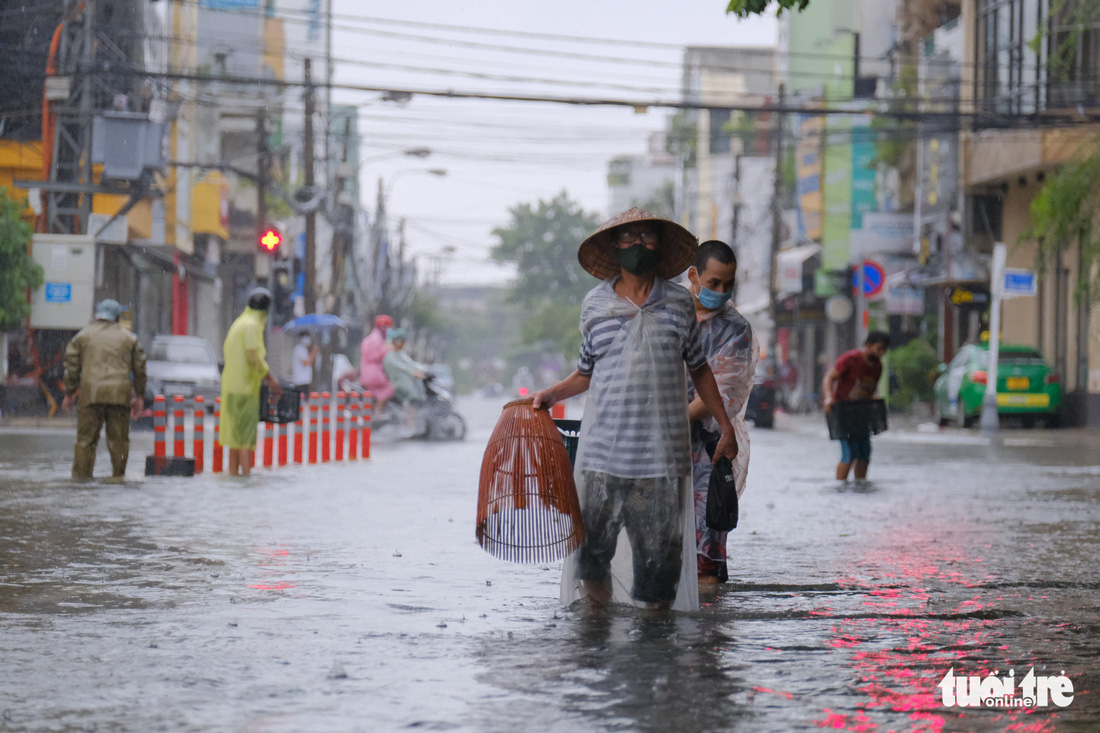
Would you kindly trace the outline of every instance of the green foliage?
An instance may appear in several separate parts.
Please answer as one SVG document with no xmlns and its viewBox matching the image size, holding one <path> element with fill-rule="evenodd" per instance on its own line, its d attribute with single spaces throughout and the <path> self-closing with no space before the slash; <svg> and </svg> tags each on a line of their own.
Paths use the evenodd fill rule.
<svg viewBox="0 0 1100 733">
<path fill-rule="evenodd" d="M 745 18 L 755 15 L 762 15 L 767 9 L 773 0 L 730 0 L 726 10 L 727 14 L 734 14 L 741 18 Z M 810 0 L 775 0 L 778 6 L 777 16 L 782 14 L 786 10 L 792 11 L 796 9 L 800 12 L 808 6 Z"/>
<path fill-rule="evenodd" d="M 510 302 L 523 308 L 522 325 L 524 343 L 548 342 L 561 347 L 564 353 L 575 353 L 576 342 L 572 335 L 577 329 L 579 304 L 587 292 L 596 285 L 596 281 L 580 267 L 577 257 L 578 245 L 599 226 L 597 215 L 586 212 L 563 191 L 551 201 L 539 201 L 537 205 L 519 204 L 511 209 L 512 223 L 507 227 L 495 229 L 493 233 L 499 240 L 490 255 L 495 261 L 515 264 L 519 273 L 509 295 Z"/>
<path fill-rule="evenodd" d="M 43 282 L 43 272 L 41 266 L 34 262 L 28 250 L 34 229 L 24 216 L 25 206 L 22 201 L 9 195 L 6 188 L 0 188 L 0 332 L 17 329 L 29 315 L 30 309 L 27 300 L 27 290 L 40 287 Z"/>
<path fill-rule="evenodd" d="M 698 148 L 698 132 L 696 120 L 697 113 L 692 110 L 680 110 L 668 118 L 668 124 L 665 141 L 666 152 L 677 157 L 682 156 L 685 168 L 695 168 Z"/>
<path fill-rule="evenodd" d="M 894 349 L 890 352 L 890 361 L 897 378 L 898 386 L 891 394 L 891 403 L 903 409 L 915 401 L 930 402 L 934 399 L 933 387 L 937 374 L 936 370 L 939 363 L 937 352 L 925 338 L 918 337 L 901 347 Z"/>
<path fill-rule="evenodd" d="M 900 167 L 905 157 L 916 144 L 917 123 L 912 119 L 905 119 L 890 115 L 874 115 L 870 126 L 876 138 L 873 144 L 875 152 L 874 166 L 883 165 L 892 168 Z M 919 112 L 917 66 L 909 62 L 901 67 L 899 80 L 890 85 L 894 94 L 887 100 L 887 109 L 892 112 Z"/>
<path fill-rule="evenodd" d="M 648 199 L 632 201 L 631 205 L 636 206 L 666 219 L 674 219 L 675 199 L 675 186 L 671 181 L 665 184 Z"/>
<path fill-rule="evenodd" d="M 1071 80 L 1077 75 L 1073 72 L 1078 63 L 1079 47 L 1086 34 L 1100 19 L 1100 6 L 1091 0 L 1052 0 L 1042 24 L 1028 44 L 1033 53 L 1042 54 L 1042 40 L 1049 37 L 1051 41 L 1046 62 L 1047 70 L 1052 81 L 1058 82 Z"/>
<path fill-rule="evenodd" d="M 1078 155 L 1047 177 L 1042 188 L 1030 205 L 1031 227 L 1022 233 L 1018 241 L 1033 240 L 1038 243 L 1037 268 L 1046 273 L 1058 252 L 1080 247 L 1080 263 L 1076 293 L 1078 299 L 1090 293 L 1100 294 L 1100 273 L 1096 270 L 1100 262 L 1100 237 L 1095 222 L 1100 210 L 1100 199 L 1096 193 L 1100 188 L 1100 150 Z"/>
</svg>

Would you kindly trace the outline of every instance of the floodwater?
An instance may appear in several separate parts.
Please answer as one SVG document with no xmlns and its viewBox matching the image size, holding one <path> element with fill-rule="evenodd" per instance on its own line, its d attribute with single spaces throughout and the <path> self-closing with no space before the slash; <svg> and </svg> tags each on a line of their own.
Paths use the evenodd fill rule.
<svg viewBox="0 0 1100 733">
<path fill-rule="evenodd" d="M 472 430 L 464 443 L 375 445 L 370 462 L 259 470 L 250 478 L 143 479 L 140 474 L 151 436 L 135 434 L 128 482 L 70 484 L 71 435 L 66 431 L 0 432 L 0 731 L 516 731 L 773 731 L 829 729 L 855 731 L 1092 731 L 1100 729 L 1100 578 L 1100 464 L 1095 435 L 1078 431 L 1006 431 L 993 443 L 969 431 L 897 428 L 876 439 L 871 482 L 842 484 L 831 479 L 837 453 L 818 418 L 781 418 L 776 431 L 752 431 L 752 462 L 740 527 L 730 535 L 731 583 L 705 593 L 700 613 L 653 617 L 624 608 L 598 619 L 557 603 L 560 565 L 513 565 L 487 556 L 473 541 L 480 458 L 502 402 L 459 401 Z M 946 673 L 1024 677 L 1032 667 L 1036 676 L 1068 676 L 1075 694 L 1068 707 L 968 709 L 944 706 L 937 686 Z M 100 474 L 110 465 L 101 447 Z"/>
</svg>

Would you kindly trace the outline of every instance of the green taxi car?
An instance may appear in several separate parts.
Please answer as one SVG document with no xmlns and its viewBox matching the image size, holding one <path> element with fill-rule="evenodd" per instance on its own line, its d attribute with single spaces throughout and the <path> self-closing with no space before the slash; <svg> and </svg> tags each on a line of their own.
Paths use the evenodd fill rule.
<svg viewBox="0 0 1100 733">
<path fill-rule="evenodd" d="M 1041 355 L 1034 347 L 1002 344 L 999 349 L 997 385 L 998 415 L 1021 416 L 1025 425 L 1030 425 L 1038 417 L 1048 426 L 1057 425 L 1061 398 L 1060 376 L 1048 366 Z M 964 427 L 971 427 L 979 418 L 988 378 L 989 354 L 987 343 L 966 345 L 961 347 L 949 365 L 939 365 L 940 375 L 934 386 L 934 403 L 939 424 L 943 426 L 953 421 Z"/>
</svg>

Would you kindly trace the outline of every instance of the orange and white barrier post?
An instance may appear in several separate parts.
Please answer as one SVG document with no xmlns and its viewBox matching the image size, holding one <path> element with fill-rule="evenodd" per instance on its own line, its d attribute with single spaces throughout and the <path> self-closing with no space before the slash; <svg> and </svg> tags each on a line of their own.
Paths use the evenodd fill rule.
<svg viewBox="0 0 1100 733">
<path fill-rule="evenodd" d="M 359 410 L 361 397 L 359 392 L 354 391 L 350 393 L 348 401 L 349 421 L 348 459 L 353 461 L 357 459 L 358 455 L 359 427 Z"/>
<path fill-rule="evenodd" d="M 264 424 L 263 467 L 269 468 L 273 466 L 274 460 L 274 433 L 273 424 L 265 421 Z"/>
<path fill-rule="evenodd" d="M 305 423 L 302 414 L 301 408 L 299 411 L 299 418 L 294 424 L 293 462 L 300 465 L 303 461 L 303 453 L 304 431 Z M 305 402 L 305 394 L 300 393 L 299 398 L 299 405 Z"/>
<path fill-rule="evenodd" d="M 371 436 L 372 404 L 373 402 L 371 392 L 364 393 L 364 398 L 362 408 L 362 418 L 363 422 L 362 435 L 362 459 L 370 459 Z"/>
<path fill-rule="evenodd" d="M 278 435 L 278 459 L 277 464 L 280 466 L 286 466 L 288 462 L 288 427 L 286 423 L 279 423 L 277 427 Z"/>
<path fill-rule="evenodd" d="M 336 396 L 337 398 L 335 408 L 336 412 L 335 457 L 336 461 L 344 461 L 345 418 L 345 403 L 347 395 L 344 391 L 338 391 Z"/>
<path fill-rule="evenodd" d="M 204 397 L 197 394 L 194 398 L 194 410 L 193 417 L 194 421 L 193 438 L 193 455 L 195 463 L 195 474 L 202 473 L 204 466 L 205 441 L 204 430 L 204 417 L 205 410 Z"/>
<path fill-rule="evenodd" d="M 173 427 L 174 433 L 174 457 L 181 458 L 185 456 L 185 408 L 184 404 L 185 400 L 184 396 L 180 395 L 175 395 L 173 399 L 174 403 L 174 409 L 173 413 L 174 423 Z"/>
<path fill-rule="evenodd" d="M 214 420 L 213 452 L 212 459 L 212 469 L 214 473 L 219 473 L 223 471 L 223 450 L 220 441 L 220 415 L 221 397 L 215 397 Z"/>
<path fill-rule="evenodd" d="M 310 392 L 309 405 L 310 416 L 309 453 L 308 460 L 309 464 L 313 464 L 317 463 L 317 454 L 319 433 L 318 416 L 318 410 L 319 394 L 316 392 Z"/>
<path fill-rule="evenodd" d="M 328 391 L 322 392 L 322 408 L 323 412 L 322 416 L 321 455 L 321 462 L 326 463 L 330 461 L 331 447 L 331 416 L 332 410 L 331 395 Z"/>
<path fill-rule="evenodd" d="M 166 429 L 167 417 L 165 397 L 157 394 L 154 398 L 154 437 L 155 441 L 154 450 L 154 456 L 161 457 L 166 457 Z"/>
</svg>

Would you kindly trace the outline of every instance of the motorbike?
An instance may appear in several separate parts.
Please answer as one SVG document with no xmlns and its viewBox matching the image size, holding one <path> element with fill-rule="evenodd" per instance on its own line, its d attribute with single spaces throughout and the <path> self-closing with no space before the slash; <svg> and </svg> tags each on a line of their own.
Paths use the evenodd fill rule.
<svg viewBox="0 0 1100 733">
<path fill-rule="evenodd" d="M 380 412 L 373 414 L 371 420 L 372 438 L 384 442 L 391 440 L 418 439 L 433 441 L 456 441 L 465 439 L 467 428 L 465 418 L 454 408 L 452 395 L 438 383 L 432 374 L 428 373 L 423 380 L 426 396 L 424 401 L 400 404 L 393 400 L 388 401 Z"/>
</svg>

